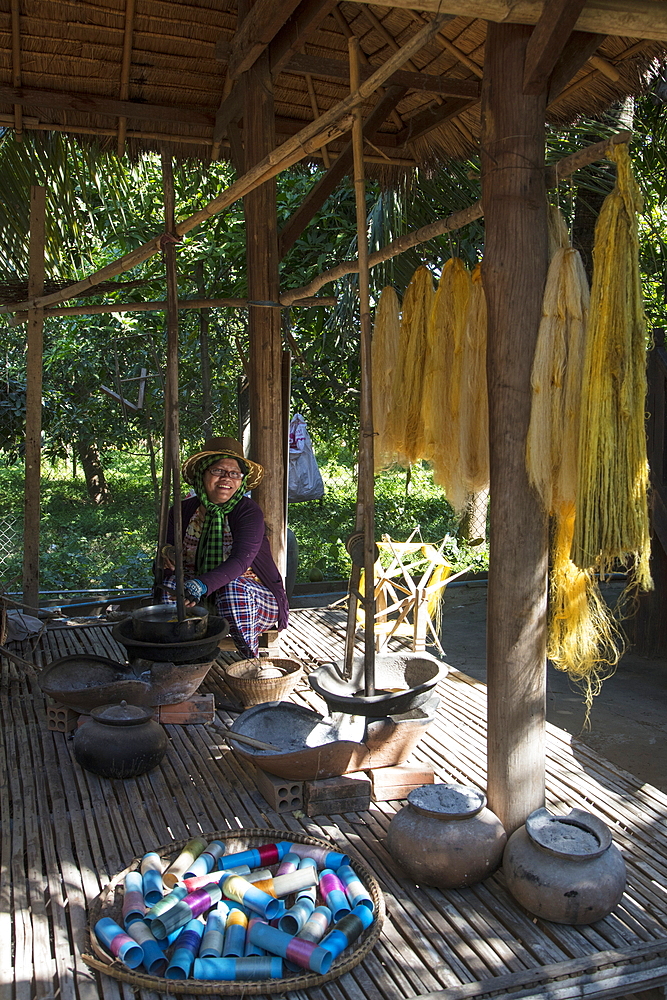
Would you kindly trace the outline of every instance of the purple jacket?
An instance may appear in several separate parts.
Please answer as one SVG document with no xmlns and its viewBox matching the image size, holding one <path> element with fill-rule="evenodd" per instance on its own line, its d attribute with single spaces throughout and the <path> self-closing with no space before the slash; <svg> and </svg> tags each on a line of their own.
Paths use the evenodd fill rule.
<svg viewBox="0 0 667 1000">
<path fill-rule="evenodd" d="M 278 629 L 286 628 L 288 620 L 288 602 L 282 578 L 272 557 L 268 540 L 265 534 L 264 518 L 261 509 L 252 499 L 244 496 L 226 517 L 234 540 L 229 558 L 214 569 L 201 575 L 200 579 L 206 584 L 210 595 L 239 577 L 250 567 L 275 597 L 278 605 Z M 196 495 L 182 500 L 183 535 L 200 502 Z M 173 507 L 168 514 L 167 542 L 173 544 L 174 536 Z"/>
</svg>

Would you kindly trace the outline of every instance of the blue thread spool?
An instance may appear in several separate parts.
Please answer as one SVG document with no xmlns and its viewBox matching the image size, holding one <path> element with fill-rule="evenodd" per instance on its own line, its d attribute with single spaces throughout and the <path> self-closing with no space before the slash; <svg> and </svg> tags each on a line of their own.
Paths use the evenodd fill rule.
<svg viewBox="0 0 667 1000">
<path fill-rule="evenodd" d="M 122 910 L 123 921 L 126 928 L 133 921 L 139 919 L 143 919 L 147 910 L 144 900 L 143 891 L 143 882 L 141 874 L 135 870 L 125 875 L 124 884 L 125 889 Z"/>
<path fill-rule="evenodd" d="M 321 942 L 322 949 L 329 951 L 334 958 L 341 954 L 344 949 L 360 936 L 363 931 L 373 923 L 374 919 L 373 912 L 365 905 L 359 904 L 355 909 L 342 918 L 332 929 Z"/>
<path fill-rule="evenodd" d="M 143 950 L 117 923 L 110 918 L 102 918 L 95 923 L 94 931 L 99 941 L 110 950 L 112 954 L 133 970 L 143 963 Z"/>
<path fill-rule="evenodd" d="M 256 957 L 242 958 L 199 958 L 194 961 L 194 978 L 205 980 L 236 981 L 277 979 L 283 978 L 282 958 L 272 956 Z"/>
<path fill-rule="evenodd" d="M 155 903 L 145 915 L 145 918 L 149 923 L 161 916 L 174 906 L 188 894 L 188 890 L 185 886 L 181 885 L 175 887 L 172 891 Z"/>
<path fill-rule="evenodd" d="M 252 942 L 273 954 L 285 958 L 287 962 L 320 974 L 326 974 L 331 966 L 333 959 L 332 953 L 310 942 L 289 935 L 267 924 L 259 922 L 253 925 L 249 935 Z"/>
<path fill-rule="evenodd" d="M 330 909 L 326 906 L 318 906 L 313 911 L 303 928 L 298 932 L 297 937 L 313 943 L 319 942 L 328 930 L 332 917 Z"/>
<path fill-rule="evenodd" d="M 287 910 L 280 919 L 278 926 L 280 930 L 292 935 L 296 935 L 303 927 L 314 910 L 314 902 L 309 897 L 304 897 L 297 900 L 293 906 Z"/>
<path fill-rule="evenodd" d="M 241 907 L 235 907 L 230 910 L 227 918 L 224 942 L 222 952 L 222 957 L 229 958 L 239 958 L 244 957 L 248 922 L 247 912 Z"/>
<path fill-rule="evenodd" d="M 355 873 L 351 866 L 341 866 L 337 872 L 338 877 L 344 885 L 346 894 L 351 908 L 353 909 L 358 905 L 363 904 L 373 911 L 374 905 L 372 898 Z"/>
<path fill-rule="evenodd" d="M 229 907 L 221 900 L 217 905 L 208 915 L 199 951 L 199 958 L 221 957 L 224 940 L 226 920 L 229 912 Z"/>
<path fill-rule="evenodd" d="M 170 962 L 165 972 L 165 978 L 170 979 L 181 980 L 189 978 L 192 967 L 199 948 L 204 928 L 202 921 L 197 917 L 188 922 L 181 932 L 175 944 L 175 948 Z"/>
<path fill-rule="evenodd" d="M 143 952 L 143 965 L 149 975 L 162 977 L 168 965 L 168 960 L 165 956 L 160 946 L 152 934 L 145 920 L 134 920 L 128 928 L 128 935 L 139 944 Z"/>
</svg>

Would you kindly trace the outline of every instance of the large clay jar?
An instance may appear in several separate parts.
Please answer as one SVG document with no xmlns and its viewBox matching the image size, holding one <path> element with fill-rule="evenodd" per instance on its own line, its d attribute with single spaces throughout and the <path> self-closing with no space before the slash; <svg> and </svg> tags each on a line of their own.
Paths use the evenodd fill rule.
<svg viewBox="0 0 667 1000">
<path fill-rule="evenodd" d="M 392 820 L 388 830 L 387 849 L 416 883 L 443 888 L 458 888 L 477 883 L 492 873 L 500 863 L 506 842 L 506 833 L 498 817 L 486 807 L 486 796 L 476 788 L 455 784 L 433 784 L 420 787 L 409 793 L 407 806 L 400 810 Z"/>
<path fill-rule="evenodd" d="M 92 711 L 90 720 L 84 723 L 76 732 L 74 739 L 74 756 L 82 767 L 98 775 L 109 778 L 128 778 L 138 776 L 157 766 L 166 752 L 168 740 L 163 728 L 152 718 L 152 709 L 130 705 L 123 701 L 118 705 L 105 705 Z"/>
<path fill-rule="evenodd" d="M 612 843 L 611 833 L 606 825 L 595 816 L 576 808 L 564 816 L 555 816 L 542 808 L 531 813 L 524 825 L 510 836 L 503 860 L 503 869 L 509 890 L 517 901 L 533 914 L 553 922 L 568 924 L 588 924 L 603 918 L 613 910 L 622 897 L 626 881 L 626 867 L 620 852 Z"/>
</svg>

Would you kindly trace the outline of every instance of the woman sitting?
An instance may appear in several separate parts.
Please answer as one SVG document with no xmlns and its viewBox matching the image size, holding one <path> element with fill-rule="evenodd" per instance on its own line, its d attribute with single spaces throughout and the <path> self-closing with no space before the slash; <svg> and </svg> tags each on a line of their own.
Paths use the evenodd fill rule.
<svg viewBox="0 0 667 1000">
<path fill-rule="evenodd" d="M 288 619 L 288 603 L 282 578 L 273 560 L 265 530 L 264 516 L 259 506 L 244 493 L 260 484 L 264 470 L 260 465 L 244 458 L 241 445 L 232 438 L 212 438 L 205 442 L 204 449 L 188 458 L 182 468 L 183 479 L 194 487 L 194 495 L 182 500 L 184 586 L 186 601 L 193 604 L 204 601 L 216 613 L 229 621 L 231 637 L 240 653 L 246 657 L 257 657 L 260 635 L 270 628 L 285 629 Z M 166 558 L 165 584 L 174 587 L 173 562 Z M 173 508 L 169 516 L 167 542 L 174 544 Z"/>
</svg>

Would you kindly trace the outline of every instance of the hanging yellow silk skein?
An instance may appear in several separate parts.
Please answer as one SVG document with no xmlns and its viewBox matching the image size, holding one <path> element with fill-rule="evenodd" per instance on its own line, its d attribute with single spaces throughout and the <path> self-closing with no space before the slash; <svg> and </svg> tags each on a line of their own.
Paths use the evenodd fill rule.
<svg viewBox="0 0 667 1000">
<path fill-rule="evenodd" d="M 449 501 L 455 509 L 462 510 L 469 494 L 463 478 L 459 443 L 462 366 L 466 325 L 470 300 L 471 284 L 470 274 L 460 259 L 452 258 L 444 265 L 428 323 L 428 342 L 423 393 L 423 413 L 426 449 L 425 455 L 432 462 L 435 482 L 442 486 Z"/>
<path fill-rule="evenodd" d="M 468 495 L 487 489 L 489 480 L 488 395 L 487 388 L 486 365 L 487 313 L 480 264 L 472 272 L 470 296 L 465 329 L 461 367 L 461 383 L 462 389 L 459 411 L 459 434 L 461 475 Z"/>
<path fill-rule="evenodd" d="M 401 456 L 403 461 L 412 463 L 424 457 L 425 443 L 422 404 L 426 348 L 427 322 L 434 296 L 432 274 L 426 267 L 420 267 L 414 273 L 404 297 L 397 359 L 392 391 L 391 414 L 387 422 L 387 450 Z"/>
<path fill-rule="evenodd" d="M 392 387 L 397 362 L 400 327 L 400 309 L 398 297 L 393 287 L 387 286 L 382 291 L 376 311 L 372 342 L 372 378 L 373 416 L 375 432 L 374 462 L 376 471 L 386 467 L 398 460 L 388 438 L 388 424 L 392 399 Z"/>
<path fill-rule="evenodd" d="M 623 639 L 611 612 L 600 593 L 596 576 L 592 571 L 579 569 L 569 558 L 574 528 L 577 466 L 581 402 L 582 373 L 589 300 L 588 284 L 579 253 L 562 245 L 566 232 L 561 231 L 548 271 L 531 381 L 533 395 L 526 453 L 528 475 L 547 511 L 553 515 L 549 591 L 549 620 L 547 654 L 553 664 L 581 684 L 589 710 L 603 678 L 616 664 L 623 650 Z"/>
<path fill-rule="evenodd" d="M 644 417 L 646 386 L 646 349 L 644 312 L 638 261 L 638 231 L 636 213 L 642 209 L 641 196 L 632 174 L 627 145 L 613 146 L 609 155 L 618 164 L 615 189 L 605 199 L 595 231 L 594 269 L 583 381 L 578 463 L 578 482 L 572 559 L 579 568 L 596 567 L 602 575 L 611 571 L 618 560 L 634 570 L 634 583 L 643 588 L 651 587 L 649 563 L 650 546 L 647 498 L 648 478 Z"/>
</svg>

